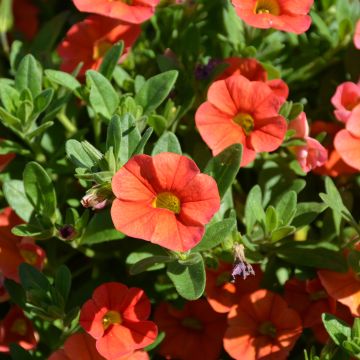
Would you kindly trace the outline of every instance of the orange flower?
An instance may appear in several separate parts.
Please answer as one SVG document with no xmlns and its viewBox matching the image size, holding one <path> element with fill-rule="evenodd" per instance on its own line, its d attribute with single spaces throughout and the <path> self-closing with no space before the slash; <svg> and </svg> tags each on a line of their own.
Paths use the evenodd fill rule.
<svg viewBox="0 0 360 360">
<path fill-rule="evenodd" d="M 338 132 L 334 140 L 334 144 L 335 148 L 345 163 L 354 168 L 360 171 L 360 103 L 352 111 L 350 116 L 346 122 L 346 128 Z"/>
<path fill-rule="evenodd" d="M 341 158 L 337 151 L 334 149 L 333 142 L 334 137 L 342 128 L 340 125 L 333 123 L 318 120 L 312 123 L 311 126 L 311 135 L 315 136 L 325 131 L 326 135 L 323 143 L 329 154 L 327 162 L 322 166 L 314 169 L 314 173 L 321 175 L 327 175 L 332 177 L 336 177 L 340 175 L 349 175 L 357 172 L 357 170 L 351 167 L 344 162 Z"/>
<path fill-rule="evenodd" d="M 248 360 L 264 359 L 269 360 L 279 360 L 286 359 L 288 354 L 295 344 L 302 331 L 301 320 L 299 316 L 295 310 L 288 308 L 287 304 L 279 295 L 266 290 L 259 290 L 253 293 L 245 295 L 240 299 L 237 305 L 233 307 L 228 315 L 228 328 L 225 334 L 224 341 L 225 350 L 235 359 Z"/>
<path fill-rule="evenodd" d="M 26 318 L 23 312 L 20 308 L 16 306 L 12 306 L 7 314 L 0 324 L 0 352 L 9 352 L 9 346 L 11 343 L 15 343 L 27 350 L 35 348 L 37 344 L 38 340 L 38 336 L 35 331 L 30 320 Z"/>
<path fill-rule="evenodd" d="M 207 269 L 206 274 L 206 286 L 205 290 L 207 299 L 212 308 L 217 312 L 221 313 L 225 313 L 229 312 L 232 306 L 237 303 L 238 299 L 243 295 L 250 293 L 260 288 L 260 282 L 262 277 L 262 273 L 259 266 L 254 265 L 255 276 L 250 276 L 245 279 L 236 276 L 235 282 L 230 282 L 233 265 L 228 263 L 220 263 L 217 269 Z"/>
<path fill-rule="evenodd" d="M 36 245 L 32 239 L 28 238 L 21 238 L 14 236 L 11 232 L 12 228 L 22 222 L 13 211 L 11 208 L 7 208 L 0 213 L 0 273 L 6 278 L 19 282 L 18 268 L 20 264 L 25 262 L 36 267 L 40 270 L 43 266 L 46 254 L 42 248 Z"/>
<path fill-rule="evenodd" d="M 60 44 L 57 50 L 62 60 L 61 71 L 71 72 L 77 67 L 80 62 L 84 63 L 78 76 L 84 76 L 86 70 L 91 69 L 97 70 L 99 67 L 107 50 L 113 45 L 121 40 L 124 40 L 125 50 L 120 60 L 124 60 L 131 47 L 140 34 L 141 30 L 139 25 L 125 24 L 116 20 L 97 15 L 93 15 L 80 22 L 73 25 L 67 33 L 65 38 Z"/>
<path fill-rule="evenodd" d="M 151 343 L 156 339 L 157 333 L 157 327 L 152 321 L 144 321 L 149 317 L 151 308 L 150 303 L 143 290 L 136 288 L 128 288 L 120 283 L 110 282 L 102 285 L 95 289 L 92 298 L 83 305 L 80 315 L 80 324 L 96 341 L 96 348 L 99 353 L 108 360 L 116 360 L 122 357 L 131 355 L 135 350 L 143 348 Z"/>
<path fill-rule="evenodd" d="M 79 11 L 99 14 L 108 17 L 124 21 L 125 22 L 139 24 L 149 19 L 155 13 L 155 8 L 158 4 L 160 0 L 122 0 L 118 1 L 100 0 L 72 0 Z"/>
<path fill-rule="evenodd" d="M 104 360 L 105 358 L 98 353 L 95 345 L 95 341 L 92 337 L 85 333 L 77 333 L 72 335 L 65 341 L 63 349 L 59 349 L 50 356 L 48 360 L 87 360 Z M 116 359 L 117 360 L 148 360 L 149 358 L 146 352 L 142 351 L 136 351 L 128 356 L 127 356 Z"/>
<path fill-rule="evenodd" d="M 0 155 L 0 172 L 3 171 L 6 167 L 12 160 L 15 156 L 15 154 L 8 154 L 4 155 Z"/>
<path fill-rule="evenodd" d="M 334 113 L 335 117 L 340 121 L 346 123 L 350 116 L 353 110 L 360 102 L 360 83 L 357 84 L 352 82 L 345 82 L 337 87 L 336 91 L 331 100 L 332 103 L 335 108 Z"/>
<path fill-rule="evenodd" d="M 195 359 L 218 360 L 222 347 L 222 340 L 226 327 L 226 317 L 222 314 L 217 313 L 213 311 L 205 299 L 198 300 L 186 303 L 183 309 L 179 310 L 166 303 L 162 303 L 155 311 L 155 320 L 159 327 L 160 331 L 164 331 L 166 335 L 160 346 L 159 353 L 168 359 L 172 359 L 191 360 Z"/>
<path fill-rule="evenodd" d="M 186 157 L 173 153 L 162 153 L 154 156 L 142 155 L 135 156 L 116 173 L 112 180 L 112 188 L 116 198 L 111 207 L 111 216 L 116 229 L 129 236 L 146 240 L 175 251 L 186 251 L 192 248 L 200 242 L 205 230 L 204 226 L 209 222 L 220 206 L 220 200 L 217 185 L 213 178 L 200 172 L 194 161 Z"/>
<path fill-rule="evenodd" d="M 220 75 L 216 80 L 221 80 L 233 75 L 241 75 L 245 77 L 251 81 L 257 81 L 266 82 L 268 86 L 272 89 L 275 94 L 282 98 L 287 99 L 289 93 L 289 89 L 287 85 L 283 80 L 279 79 L 268 80 L 268 75 L 264 67 L 255 59 L 251 58 L 246 58 L 232 57 L 223 60 L 223 64 L 224 63 L 229 65 Z"/>
<path fill-rule="evenodd" d="M 288 32 L 299 34 L 306 32 L 309 28 L 311 24 L 311 18 L 308 14 L 313 4 L 313 0 L 302 0 L 298 1 L 290 0 L 231 0 L 239 17 L 245 22 L 251 26 L 258 28 L 265 29 L 272 28 Z"/>
<path fill-rule="evenodd" d="M 239 143 L 243 145 L 243 155 L 241 165 L 245 166 L 254 160 L 258 152 L 268 152 L 276 150 L 281 144 L 285 136 L 287 125 L 285 119 L 277 113 L 285 100 L 276 96 L 269 86 L 262 82 L 250 81 L 241 75 L 234 75 L 223 80 L 215 81 L 208 90 L 208 101 L 202 104 L 198 109 L 195 116 L 196 124 L 202 138 L 212 150 L 214 156 L 232 144 Z"/>
<path fill-rule="evenodd" d="M 360 316 L 360 281 L 357 275 L 353 271 L 351 268 L 347 273 L 341 273 L 328 270 L 319 270 L 318 275 L 323 286 L 331 297 L 332 297 L 349 308 L 351 312 L 354 316 Z"/>
</svg>

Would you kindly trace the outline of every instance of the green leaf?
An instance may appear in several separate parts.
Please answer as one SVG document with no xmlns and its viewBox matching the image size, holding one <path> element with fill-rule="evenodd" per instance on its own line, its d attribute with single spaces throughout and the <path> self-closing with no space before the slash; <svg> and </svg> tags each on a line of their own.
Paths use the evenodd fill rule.
<svg viewBox="0 0 360 360">
<path fill-rule="evenodd" d="M 299 228 L 310 224 L 316 219 L 318 215 L 324 211 L 327 207 L 327 205 L 321 203 L 313 202 L 302 202 L 304 203 L 299 203 L 297 204 L 295 216 L 291 224 L 297 228 Z"/>
<path fill-rule="evenodd" d="M 304 109 L 304 105 L 300 103 L 295 103 L 293 104 L 292 105 L 291 110 L 288 116 L 288 120 L 291 120 L 289 121 L 296 119 Z"/>
<path fill-rule="evenodd" d="M 47 121 L 41 125 L 33 131 L 27 134 L 27 136 L 30 140 L 35 137 L 40 135 L 45 132 L 48 128 L 54 125 L 54 122 L 52 121 Z"/>
<path fill-rule="evenodd" d="M 271 235 L 271 240 L 272 242 L 276 242 L 294 233 L 295 233 L 296 229 L 294 226 L 282 226 L 284 227 L 280 227 L 273 231 Z"/>
<path fill-rule="evenodd" d="M 195 300 L 201 297 L 205 289 L 206 277 L 204 264 L 203 260 L 202 260 L 192 265 L 182 265 L 177 261 L 172 262 L 167 265 L 167 274 L 173 283 L 178 293 L 183 297 L 188 300 Z"/>
<path fill-rule="evenodd" d="M 0 155 L 13 154 L 19 154 L 25 156 L 27 156 L 31 154 L 29 150 L 28 149 L 24 149 L 23 146 L 15 142 L 8 140 L 1 140 L 0 143 Z"/>
<path fill-rule="evenodd" d="M 29 221 L 34 210 L 34 208 L 26 196 L 23 182 L 19 180 L 9 180 L 4 183 L 3 189 L 6 200 L 10 206 L 16 213 L 16 214 L 26 222 L 30 222 Z"/>
<path fill-rule="evenodd" d="M 154 255 L 156 256 L 151 256 L 144 258 L 140 260 L 132 266 L 131 267 L 129 271 L 130 275 L 136 275 L 145 271 L 148 271 L 160 268 L 162 268 L 157 265 L 161 265 L 167 262 L 173 261 L 175 259 L 174 258 L 168 255 Z"/>
<path fill-rule="evenodd" d="M 290 191 L 283 195 L 280 199 L 276 205 L 276 210 L 279 221 L 280 224 L 286 226 L 284 225 L 289 225 L 293 219 L 296 213 L 297 197 L 297 195 L 295 191 Z"/>
<path fill-rule="evenodd" d="M 228 218 L 216 223 L 212 224 L 206 226 L 206 230 L 204 235 L 200 243 L 191 250 L 192 252 L 196 252 L 209 250 L 217 246 L 223 242 L 236 228 L 237 223 L 235 218 Z"/>
<path fill-rule="evenodd" d="M 135 97 L 135 101 L 143 107 L 144 114 L 148 114 L 157 108 L 166 98 L 169 94 L 175 83 L 178 76 L 178 71 L 174 70 L 171 70 L 166 72 L 156 75 L 147 80 L 143 85 L 138 92 Z"/>
<path fill-rule="evenodd" d="M 54 230 L 53 228 L 49 229 L 45 229 L 31 224 L 20 224 L 22 225 L 18 225 L 12 229 L 12 233 L 17 236 L 26 237 L 32 237 L 38 240 L 45 240 L 51 238 L 54 234 Z"/>
<path fill-rule="evenodd" d="M 277 228 L 278 224 L 278 217 L 275 209 L 273 206 L 269 206 L 266 210 L 265 217 L 265 226 L 267 233 L 271 233 Z"/>
<path fill-rule="evenodd" d="M 42 86 L 42 70 L 41 66 L 37 61 L 32 55 L 29 54 L 24 57 L 20 63 L 16 73 L 15 82 L 16 89 L 20 92 L 25 89 L 30 89 L 34 99 L 41 92 Z"/>
<path fill-rule="evenodd" d="M 135 123 L 134 117 L 130 114 L 126 114 L 121 117 L 121 129 L 122 137 L 120 147 L 120 166 L 124 165 L 130 158 L 134 152 L 138 145 L 141 140 L 141 136 L 139 131 Z"/>
<path fill-rule="evenodd" d="M 264 210 L 262 206 L 262 193 L 261 189 L 259 185 L 255 185 L 250 191 L 247 198 L 245 206 L 245 217 L 246 233 L 249 234 L 251 233 L 256 223 L 261 223 L 259 224 L 264 225 L 265 221 L 265 214 Z"/>
<path fill-rule="evenodd" d="M 72 278 L 70 270 L 65 265 L 61 265 L 57 270 L 55 278 L 55 288 L 63 298 L 65 302 L 66 302 L 70 292 L 71 286 L 71 282 Z"/>
<path fill-rule="evenodd" d="M 24 348 L 19 345 L 15 343 L 11 343 L 9 346 L 10 350 L 11 359 L 16 360 L 34 360 L 33 356 L 30 355 L 29 351 L 24 349 Z"/>
<path fill-rule="evenodd" d="M 114 115 L 111 119 L 108 126 L 107 132 L 106 145 L 106 149 L 109 150 L 112 146 L 112 149 L 115 159 L 118 160 L 120 159 L 120 152 L 122 137 L 122 133 L 121 120 L 119 116 L 118 115 Z"/>
<path fill-rule="evenodd" d="M 14 113 L 18 106 L 19 100 L 19 92 L 11 86 L 6 84 L 0 84 L 0 99 L 3 105 L 7 112 L 12 113 Z"/>
<path fill-rule="evenodd" d="M 50 88 L 48 88 L 35 97 L 34 102 L 34 114 L 38 115 L 39 114 L 43 112 L 47 109 L 51 102 L 54 94 L 54 90 Z"/>
<path fill-rule="evenodd" d="M 114 72 L 115 68 L 119 62 L 121 56 L 123 52 L 124 47 L 124 43 L 125 42 L 121 41 L 120 42 L 112 46 L 106 53 L 103 59 L 99 69 L 99 72 L 103 75 L 108 79 L 111 80 Z"/>
<path fill-rule="evenodd" d="M 156 256 L 170 256 L 170 253 L 169 253 L 163 248 L 159 246 L 152 244 L 146 244 L 138 249 L 134 252 L 129 255 L 126 260 L 126 264 L 131 267 L 133 266 L 142 260 Z M 160 262 L 162 263 L 158 263 L 146 268 L 146 271 L 152 271 L 164 268 L 164 262 Z M 133 270 L 130 269 L 130 273 L 133 273 Z M 173 259 L 174 259 L 172 255 L 171 257 Z"/>
<path fill-rule="evenodd" d="M 330 314 L 326 313 L 322 314 L 322 320 L 325 327 L 325 328 L 336 345 L 341 346 L 342 346 L 343 341 L 350 339 L 351 335 L 351 330 L 350 326 L 343 321 Z"/>
<path fill-rule="evenodd" d="M 75 166 L 80 168 L 84 168 L 90 170 L 95 170 L 97 164 L 88 154 L 84 149 L 81 143 L 75 139 L 71 139 L 66 142 L 66 152 L 68 157 Z"/>
<path fill-rule="evenodd" d="M 74 77 L 71 74 L 64 72 L 56 70 L 51 70 L 47 69 L 49 70 L 45 70 L 45 74 L 48 79 L 53 82 L 70 90 L 74 91 L 82 86 L 81 85 L 79 81 Z"/>
<path fill-rule="evenodd" d="M 232 184 L 239 170 L 242 156 L 242 145 L 238 144 L 233 144 L 227 148 L 215 157 L 212 158 L 207 165 L 204 171 L 207 174 L 212 176 L 216 181 L 218 186 L 219 192 L 221 197 L 223 197 L 227 190 Z"/>
<path fill-rule="evenodd" d="M 347 268 L 347 264 L 344 257 L 336 246 L 327 242 L 298 242 L 294 241 L 277 248 L 276 253 L 278 257 L 292 264 L 316 268 L 333 270 L 339 272 L 346 272 Z"/>
<path fill-rule="evenodd" d="M 132 155 L 133 156 L 139 154 L 143 154 L 144 150 L 145 147 L 153 132 L 153 130 L 150 126 L 144 133 L 141 139 L 137 145 Z"/>
<path fill-rule="evenodd" d="M 153 149 L 152 154 L 153 156 L 157 154 L 165 152 L 169 152 L 176 153 L 182 155 L 182 153 L 181 146 L 177 137 L 174 133 L 170 132 L 165 132 L 158 140 L 155 145 Z"/>
<path fill-rule="evenodd" d="M 110 120 L 112 116 L 118 107 L 120 102 L 119 96 L 116 92 L 111 84 L 108 79 L 101 74 L 93 70 L 88 70 L 86 73 L 87 82 L 90 88 L 90 93 L 89 100 L 92 107 L 96 113 L 101 115 L 105 118 Z"/>
<path fill-rule="evenodd" d="M 41 215 L 45 218 L 55 221 L 57 205 L 55 189 L 51 179 L 47 173 L 42 166 L 35 162 L 31 162 L 26 165 L 24 170 L 23 177 L 25 193 L 30 202 L 40 215 Z"/>
<path fill-rule="evenodd" d="M 11 299 L 11 301 L 18 305 L 20 307 L 24 309 L 26 305 L 26 294 L 22 286 L 18 283 L 14 281 L 9 279 L 5 279 L 4 285 L 6 290 L 8 293 Z"/>
<path fill-rule="evenodd" d="M 21 129 L 21 123 L 20 119 L 19 119 L 8 112 L 4 109 L 5 108 L 0 107 L 0 120 L 2 120 L 3 125 L 11 129 L 19 134 L 20 134 L 19 130 Z"/>
<path fill-rule="evenodd" d="M 19 274 L 21 283 L 25 290 L 39 289 L 45 291 L 47 291 L 51 286 L 49 280 L 38 270 L 34 267 L 26 263 L 22 263 L 19 267 Z"/>
<path fill-rule="evenodd" d="M 122 233 L 114 229 L 114 226 L 111 219 L 110 212 L 107 208 L 101 211 L 94 214 L 87 226 L 83 235 L 82 235 L 80 243 L 90 245 L 111 241 L 117 240 L 121 239 L 125 237 Z"/>
</svg>

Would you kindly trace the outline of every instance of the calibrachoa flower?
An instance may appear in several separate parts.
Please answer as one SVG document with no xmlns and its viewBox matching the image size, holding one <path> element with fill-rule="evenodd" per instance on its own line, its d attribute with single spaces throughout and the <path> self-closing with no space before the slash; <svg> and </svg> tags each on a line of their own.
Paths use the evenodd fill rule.
<svg viewBox="0 0 360 360">
<path fill-rule="evenodd" d="M 287 85 L 283 80 L 279 79 L 268 80 L 268 75 L 264 67 L 255 59 L 251 58 L 246 58 L 232 57 L 223 60 L 223 63 L 229 65 L 220 75 L 216 80 L 221 80 L 226 78 L 232 75 L 241 75 L 245 77 L 251 81 L 259 81 L 266 82 L 268 86 L 272 89 L 275 94 L 282 98 L 287 99 L 289 93 L 289 89 Z"/>
<path fill-rule="evenodd" d="M 202 138 L 212 150 L 214 156 L 232 144 L 239 143 L 243 145 L 243 155 L 241 165 L 245 166 L 254 160 L 258 152 L 268 152 L 276 150 L 281 144 L 285 135 L 287 126 L 285 119 L 277 113 L 284 101 L 274 94 L 270 87 L 266 83 L 255 81 L 250 81 L 241 75 L 236 75 L 214 82 L 208 90 L 208 101 L 202 104 L 198 109 L 195 116 L 196 124 Z"/>
<path fill-rule="evenodd" d="M 360 102 L 360 83 L 357 84 L 352 82 L 345 82 L 337 87 L 336 91 L 331 100 L 332 103 L 335 108 L 334 113 L 335 117 L 340 121 L 346 123 L 350 116 L 353 110 Z"/>
<path fill-rule="evenodd" d="M 24 35 L 27 40 L 31 40 L 36 34 L 38 29 L 38 16 L 39 10 L 37 6 L 30 0 L 14 0 L 13 4 L 14 26 L 16 31 L 18 31 Z"/>
<path fill-rule="evenodd" d="M 343 304 L 349 308 L 351 312 L 354 316 L 360 316 L 360 282 L 359 278 L 351 268 L 347 273 L 341 273 L 333 271 L 327 270 L 319 270 L 318 275 L 323 286 L 326 290 L 329 295 Z"/>
<path fill-rule="evenodd" d="M 112 178 L 112 188 L 116 198 L 111 207 L 111 216 L 116 229 L 129 236 L 150 241 L 171 250 L 178 251 L 186 251 L 192 248 L 200 242 L 205 230 L 204 226 L 209 222 L 220 206 L 220 200 L 217 185 L 213 178 L 205 174 L 201 174 L 195 162 L 188 158 L 174 153 L 162 153 L 154 156 L 142 155 L 133 156 Z"/>
<path fill-rule="evenodd" d="M 340 175 L 349 175 L 357 172 L 357 170 L 351 167 L 344 162 L 341 158 L 338 152 L 334 149 L 333 141 L 335 136 L 343 127 L 338 124 L 317 120 L 311 124 L 311 135 L 316 136 L 322 133 L 326 133 L 326 137 L 322 142 L 328 151 L 328 159 L 324 165 L 320 167 L 314 168 L 314 173 L 322 175 L 327 175 L 332 177 L 336 177 Z"/>
<path fill-rule="evenodd" d="M 77 333 L 70 336 L 65 342 L 63 348 L 58 350 L 51 355 L 48 360 L 73 360 L 77 359 L 86 360 L 105 360 L 105 358 L 99 354 L 96 348 L 95 341 L 91 336 L 86 333 Z M 149 358 L 146 352 L 138 350 L 134 352 L 127 356 L 118 358 L 115 360 L 148 360 Z"/>
<path fill-rule="evenodd" d="M 140 25 L 125 24 L 120 21 L 97 15 L 92 15 L 81 22 L 77 23 L 71 27 L 67 33 L 65 38 L 60 44 L 57 50 L 62 59 L 61 70 L 68 72 L 72 72 L 80 62 L 84 63 L 78 76 L 83 76 L 88 69 L 98 69 L 106 52 L 117 42 L 124 40 L 124 52 L 120 60 L 124 60 L 131 47 L 141 33 Z M 110 4 L 112 2 L 105 1 Z"/>
<path fill-rule="evenodd" d="M 95 289 L 91 299 L 82 306 L 79 323 L 96 341 L 96 348 L 100 354 L 108 360 L 116 360 L 124 356 L 128 356 L 136 350 L 141 349 L 150 344 L 156 339 L 157 333 L 157 327 L 152 321 L 146 321 L 150 314 L 151 308 L 149 301 L 143 290 L 136 288 L 130 288 L 120 283 L 110 282 L 102 285 Z"/>
<path fill-rule="evenodd" d="M 207 269 L 206 274 L 206 287 L 205 289 L 206 297 L 210 305 L 216 312 L 223 313 L 229 312 L 232 306 L 237 303 L 238 299 L 243 295 L 253 292 L 260 288 L 260 283 L 262 276 L 262 272 L 258 266 L 254 265 L 255 276 L 248 276 L 245 280 L 241 277 L 237 277 L 234 282 L 231 282 L 232 278 L 231 274 L 233 270 L 233 265 L 228 263 L 220 263 L 217 269 Z"/>
<path fill-rule="evenodd" d="M 31 238 L 20 238 L 15 236 L 11 233 L 11 229 L 16 225 L 22 222 L 10 208 L 5 208 L 0 214 L 0 271 L 5 278 L 8 278 L 18 282 L 19 280 L 18 268 L 20 264 L 26 262 L 36 267 L 40 270 L 43 266 L 46 254 L 43 249 L 35 244 Z"/>
<path fill-rule="evenodd" d="M 300 139 L 304 140 L 305 144 L 304 145 L 296 146 L 292 147 L 298 161 L 303 171 L 307 173 L 315 168 L 320 167 L 325 164 L 328 158 L 328 152 L 316 139 L 309 137 L 309 128 L 306 115 L 303 111 L 297 118 L 291 121 L 288 127 L 288 130 L 294 130 L 295 132 L 294 137 Z"/>
<path fill-rule="evenodd" d="M 358 20 L 356 24 L 354 36 L 354 44 L 357 49 L 360 49 L 360 20 Z"/>
<path fill-rule="evenodd" d="M 159 331 L 164 331 L 166 335 L 160 346 L 159 353 L 168 359 L 172 359 L 191 360 L 195 359 L 218 360 L 222 347 L 222 340 L 226 327 L 226 319 L 225 315 L 214 312 L 205 299 L 200 299 L 195 301 L 187 302 L 182 310 L 177 309 L 166 303 L 161 303 L 155 312 L 155 320 L 159 327 Z"/>
<path fill-rule="evenodd" d="M 232 0 L 232 2 L 235 7 L 236 12 L 241 19 L 248 24 L 254 27 L 264 29 L 273 28 L 279 30 L 300 34 L 306 32 L 309 28 L 311 24 L 311 18 L 308 14 L 313 4 L 313 0 L 303 0 L 299 1 L 289 0 Z"/>
<path fill-rule="evenodd" d="M 228 315 L 228 328 L 224 337 L 224 346 L 226 351 L 235 359 L 254 359 L 279 360 L 286 359 L 288 354 L 295 344 L 302 331 L 301 320 L 299 316 L 295 310 L 289 308 L 280 295 L 271 292 L 267 290 L 259 290 L 253 293 L 242 296 L 237 305 L 232 308 Z"/>
<path fill-rule="evenodd" d="M 79 11 L 99 14 L 108 17 L 123 21 L 129 23 L 139 24 L 144 22 L 150 18 L 155 12 L 155 8 L 158 4 L 160 0 L 122 0 L 118 1 L 100 0 L 72 0 Z"/>
<path fill-rule="evenodd" d="M 355 107 L 351 114 L 346 123 L 346 128 L 338 132 L 335 138 L 334 143 L 335 148 L 340 155 L 343 160 L 350 166 L 360 171 L 360 104 Z"/>
<path fill-rule="evenodd" d="M 34 329 L 32 324 L 29 319 L 26 318 L 23 312 L 20 308 L 16 306 L 12 306 L 7 314 L 0 324 L 0 352 L 9 352 L 9 346 L 11 343 L 15 343 L 27 350 L 30 350 L 36 347 L 38 340 L 38 336 Z"/>
</svg>

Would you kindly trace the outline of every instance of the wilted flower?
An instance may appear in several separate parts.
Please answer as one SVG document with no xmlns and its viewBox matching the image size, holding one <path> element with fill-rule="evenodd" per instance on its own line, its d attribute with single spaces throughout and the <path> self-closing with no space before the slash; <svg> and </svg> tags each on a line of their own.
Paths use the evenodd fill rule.
<svg viewBox="0 0 360 360">
<path fill-rule="evenodd" d="M 234 259 L 235 257 L 233 269 L 231 274 L 232 278 L 233 283 L 234 282 L 237 276 L 242 276 L 244 280 L 249 276 L 251 275 L 255 275 L 255 273 L 252 266 L 247 262 L 244 251 L 245 249 L 243 245 L 241 244 L 235 244 L 234 247 Z"/>
<path fill-rule="evenodd" d="M 92 208 L 92 210 L 100 210 L 104 208 L 108 205 L 110 201 L 113 197 L 112 191 L 108 185 L 96 185 L 87 191 L 86 195 L 81 199 L 81 204 L 86 208 Z"/>
</svg>

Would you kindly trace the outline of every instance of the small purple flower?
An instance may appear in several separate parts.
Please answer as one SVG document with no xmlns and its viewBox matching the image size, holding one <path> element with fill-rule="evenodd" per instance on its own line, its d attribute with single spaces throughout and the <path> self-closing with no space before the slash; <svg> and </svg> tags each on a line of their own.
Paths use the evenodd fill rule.
<svg viewBox="0 0 360 360">
<path fill-rule="evenodd" d="M 235 244 L 234 247 L 234 264 L 233 269 L 231 274 L 232 278 L 231 282 L 235 282 L 237 276 L 242 276 L 244 280 L 249 276 L 251 275 L 255 275 L 255 272 L 250 264 L 247 262 L 244 251 L 245 249 L 243 245 L 239 244 Z"/>
<path fill-rule="evenodd" d="M 215 68 L 220 62 L 218 59 L 211 59 L 206 65 L 198 64 L 195 68 L 195 78 L 198 80 L 205 80 L 209 78 L 213 72 Z"/>
<path fill-rule="evenodd" d="M 66 224 L 61 228 L 59 229 L 59 233 L 62 239 L 66 240 L 70 240 L 73 239 L 76 234 L 76 232 L 75 228 L 71 225 Z"/>
</svg>

